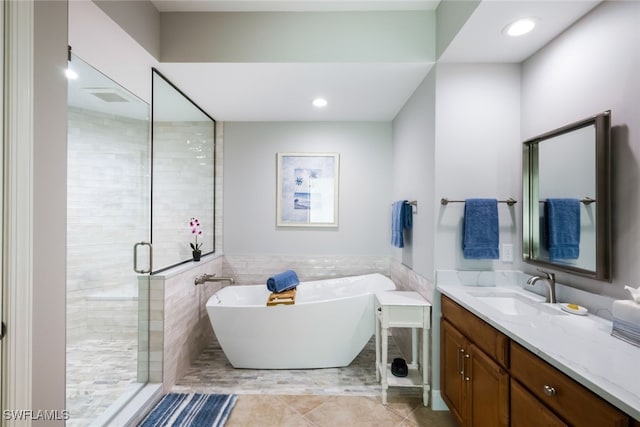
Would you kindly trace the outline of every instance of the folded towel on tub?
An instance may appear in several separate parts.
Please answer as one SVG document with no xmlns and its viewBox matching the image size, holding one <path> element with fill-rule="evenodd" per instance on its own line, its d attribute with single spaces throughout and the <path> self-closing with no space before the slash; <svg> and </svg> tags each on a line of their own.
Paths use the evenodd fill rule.
<svg viewBox="0 0 640 427">
<path fill-rule="evenodd" d="M 276 274 L 268 278 L 266 284 L 269 291 L 278 293 L 283 292 L 290 289 L 296 288 L 299 283 L 298 275 L 292 270 L 286 270 L 286 271 Z"/>
<path fill-rule="evenodd" d="M 469 259 L 498 259 L 499 255 L 499 231 L 497 199 L 466 199 L 465 206 L 463 226 L 463 250 L 464 258 Z"/>
<path fill-rule="evenodd" d="M 576 199 L 560 198 L 547 198 L 545 205 L 545 216 L 546 220 L 548 249 L 551 260 L 562 259 L 579 259 L 580 233 L 581 226 L 580 221 L 580 200 Z"/>
</svg>

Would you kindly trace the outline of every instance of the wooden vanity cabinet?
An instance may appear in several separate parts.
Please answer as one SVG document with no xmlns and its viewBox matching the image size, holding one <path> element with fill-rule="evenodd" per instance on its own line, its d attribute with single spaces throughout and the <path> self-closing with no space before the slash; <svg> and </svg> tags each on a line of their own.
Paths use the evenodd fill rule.
<svg viewBox="0 0 640 427">
<path fill-rule="evenodd" d="M 442 356 L 441 363 L 441 386 L 442 396 L 461 426 L 509 426 L 509 375 L 506 369 L 494 359 L 497 353 L 504 364 L 505 346 L 496 343 L 501 340 L 495 333 L 500 333 L 470 313 L 451 301 L 446 302 L 443 296 L 443 317 L 441 333 Z M 489 348 L 490 355 L 479 347 L 480 342 L 467 337 L 460 329 L 477 331 L 474 337 L 489 338 L 481 342 L 484 348 Z"/>
<path fill-rule="evenodd" d="M 583 386 L 509 338 L 446 296 L 442 294 L 441 351 L 441 389 L 442 397 L 461 426 L 495 427 L 500 426 L 525 427 L 640 427 L 639 423 Z"/>
<path fill-rule="evenodd" d="M 530 391 L 529 400 L 536 400 L 559 416 L 570 425 L 577 426 L 620 427 L 627 427 L 631 421 L 627 415 L 595 394 L 518 344 L 511 341 L 511 377 Z"/>
</svg>

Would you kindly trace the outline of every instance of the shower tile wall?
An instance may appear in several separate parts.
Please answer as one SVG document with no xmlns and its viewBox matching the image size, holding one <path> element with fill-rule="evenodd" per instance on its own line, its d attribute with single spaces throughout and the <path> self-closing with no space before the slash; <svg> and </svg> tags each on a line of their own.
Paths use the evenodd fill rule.
<svg viewBox="0 0 640 427">
<path fill-rule="evenodd" d="M 215 240 L 215 253 L 222 254 L 223 230 L 223 187 L 224 155 L 224 122 L 216 122 L 215 133 L 215 197 L 214 218 Z"/>
<path fill-rule="evenodd" d="M 132 244 L 149 235 L 140 236 L 140 228 L 148 224 L 148 206 L 141 207 L 142 194 L 148 191 L 149 162 L 148 157 L 148 122 L 76 108 L 69 106 L 68 139 L 68 206 L 67 317 L 68 341 L 73 343 L 86 338 L 97 339 L 137 339 L 137 279 L 131 268 L 123 269 L 122 265 L 131 265 Z"/>
<path fill-rule="evenodd" d="M 203 243 L 202 249 L 205 254 L 213 250 L 214 216 L 213 160 L 214 154 L 213 128 L 210 122 L 179 121 L 171 122 L 153 122 L 153 163 L 154 167 L 153 182 L 153 210 L 152 214 L 154 255 L 154 270 L 170 266 L 191 258 L 191 249 L 189 245 L 193 240 L 189 227 L 189 218 L 195 217 L 199 218 L 204 235 L 197 241 Z"/>
</svg>

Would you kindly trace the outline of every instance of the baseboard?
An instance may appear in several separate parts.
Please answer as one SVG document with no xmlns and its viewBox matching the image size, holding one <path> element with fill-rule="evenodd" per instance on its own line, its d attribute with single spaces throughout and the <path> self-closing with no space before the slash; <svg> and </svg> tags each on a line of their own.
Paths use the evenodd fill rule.
<svg viewBox="0 0 640 427">
<path fill-rule="evenodd" d="M 432 400 L 432 410 L 437 411 L 449 411 L 448 407 L 442 398 L 440 391 L 441 390 L 432 390 L 431 398 Z"/>
</svg>

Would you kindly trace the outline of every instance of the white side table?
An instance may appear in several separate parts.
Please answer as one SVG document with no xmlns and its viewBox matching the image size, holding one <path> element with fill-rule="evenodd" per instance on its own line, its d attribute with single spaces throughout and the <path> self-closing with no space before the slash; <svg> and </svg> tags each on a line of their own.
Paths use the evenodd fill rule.
<svg viewBox="0 0 640 427">
<path fill-rule="evenodd" d="M 431 311 L 431 305 L 417 292 L 394 291 L 376 292 L 375 310 L 376 318 L 376 380 L 381 380 L 382 392 L 382 403 L 387 404 L 387 390 L 389 386 L 408 387 L 423 388 L 423 406 L 428 406 L 430 389 L 428 373 L 429 365 L 429 335 Z M 390 364 L 387 363 L 388 343 L 388 331 L 389 327 L 398 328 L 412 328 L 412 360 L 408 367 L 408 375 L 404 377 L 395 377 L 391 372 Z M 422 328 L 422 360 L 418 361 L 418 328 Z"/>
</svg>

